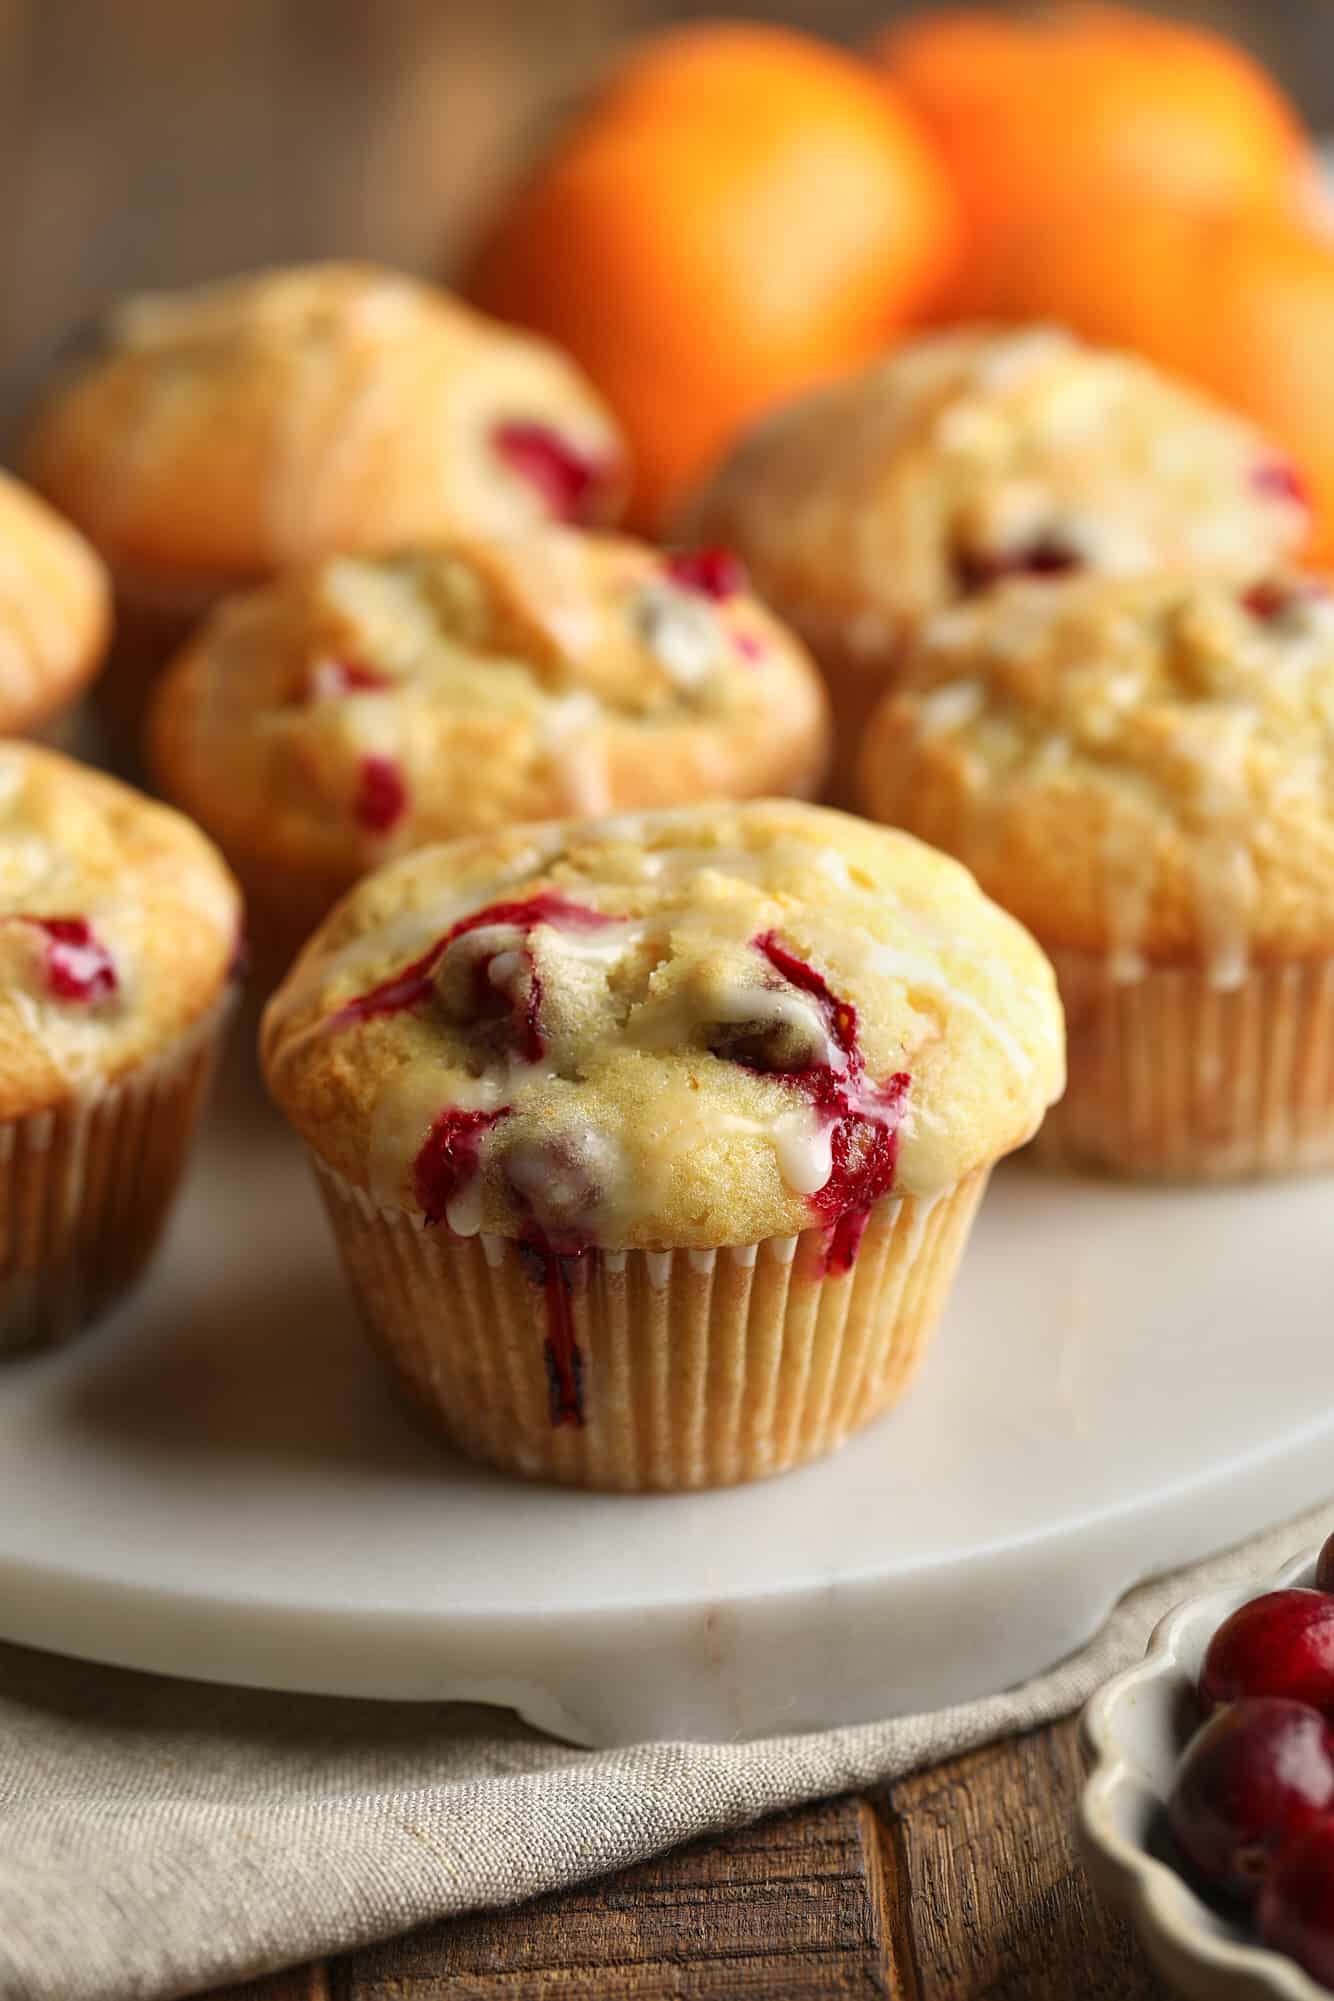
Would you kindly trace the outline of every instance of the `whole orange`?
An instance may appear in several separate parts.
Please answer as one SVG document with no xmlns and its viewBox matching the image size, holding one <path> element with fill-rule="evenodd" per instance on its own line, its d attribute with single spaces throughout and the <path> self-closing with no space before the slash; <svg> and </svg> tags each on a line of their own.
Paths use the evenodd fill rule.
<svg viewBox="0 0 1334 2001">
<path fill-rule="evenodd" d="M 859 365 L 942 290 L 957 253 L 957 211 L 944 172 L 915 124 L 865 65 L 807 36 L 762 26 L 707 24 L 664 34 L 635 49 L 497 218 L 473 265 L 468 289 L 487 310 L 547 333 L 575 356 L 609 400 L 629 436 L 638 471 L 634 512 L 641 525 L 656 526 L 736 432 L 764 409 L 829 375 Z"/>
<path fill-rule="evenodd" d="M 1002 18 L 966 8 L 931 14 L 885 32 L 873 46 L 884 72 L 932 131 L 953 174 L 963 207 L 971 256 L 985 268 L 1003 254 L 1009 235 L 1046 211 L 1078 200 L 1089 211 L 1128 192 L 1151 195 L 1166 205 L 1289 208 L 1300 188 L 1311 157 L 1298 118 L 1274 82 L 1246 53 L 1219 35 L 1115 5 L 1049 7 L 1033 17 Z M 958 303 L 977 310 L 986 298 L 965 260 Z"/>
</svg>

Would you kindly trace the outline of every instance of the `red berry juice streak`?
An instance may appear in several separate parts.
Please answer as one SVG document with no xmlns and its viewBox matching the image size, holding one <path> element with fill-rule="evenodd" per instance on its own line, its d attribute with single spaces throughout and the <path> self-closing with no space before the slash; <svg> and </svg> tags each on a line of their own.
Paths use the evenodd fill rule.
<svg viewBox="0 0 1334 2001">
<path fill-rule="evenodd" d="M 819 1113 L 833 1125 L 830 1176 L 809 1202 L 829 1230 L 824 1269 L 843 1273 L 853 1266 L 875 1202 L 892 1190 L 898 1158 L 898 1133 L 911 1081 L 908 1073 L 897 1073 L 881 1085 L 868 1084 L 859 1040 L 857 1008 L 834 995 L 821 975 L 783 945 L 773 930 L 752 941 L 777 973 L 817 1001 L 831 1037 L 847 1060 L 841 1074 L 825 1063 L 800 1071 L 772 1072 L 806 1095 Z"/>
<path fill-rule="evenodd" d="M 434 973 L 446 950 L 459 936 L 494 925 L 516 926 L 526 937 L 539 924 L 591 933 L 617 921 L 608 915 L 547 890 L 524 900 L 492 904 L 458 921 L 409 966 L 338 1011 L 329 1024 L 332 1030 L 415 1007 L 429 997 Z M 543 1233 L 531 1225 L 522 1245 L 535 1264 L 535 1275 L 542 1288 L 547 1329 L 544 1347 L 553 1425 L 583 1424 L 582 1361 L 575 1334 L 571 1293 L 572 1259 L 583 1255 L 583 1248 L 558 1254 Z M 429 1225 L 438 1225 L 479 1170 L 482 1139 L 511 1109 L 506 1107 L 490 1112 L 446 1108 L 435 1121 L 413 1167 L 415 1194 Z M 542 988 L 530 955 L 530 988 L 518 1024 L 520 1044 L 526 1061 L 536 1063 L 545 1051 L 540 1022 Z M 485 983 L 493 955 L 487 955 L 476 970 L 479 982 Z"/>
</svg>

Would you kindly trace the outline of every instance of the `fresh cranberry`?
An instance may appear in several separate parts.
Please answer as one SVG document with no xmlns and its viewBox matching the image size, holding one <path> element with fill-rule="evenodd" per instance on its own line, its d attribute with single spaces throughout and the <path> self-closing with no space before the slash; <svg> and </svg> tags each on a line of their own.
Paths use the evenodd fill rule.
<svg viewBox="0 0 1334 2001">
<path fill-rule="evenodd" d="M 1334 1533 L 1323 1544 L 1317 1563 L 1315 1579 L 1315 1588 L 1320 1591 L 1334 1594 Z"/>
<path fill-rule="evenodd" d="M 748 586 L 747 572 L 740 559 L 727 548 L 712 547 L 693 551 L 676 552 L 665 559 L 665 567 L 670 579 L 683 588 L 696 592 L 716 602 L 723 602 L 744 592 Z"/>
<path fill-rule="evenodd" d="M 546 424 L 516 420 L 498 424 L 491 433 L 492 447 L 510 468 L 539 491 L 554 519 L 570 522 L 583 522 L 596 513 L 598 501 L 613 472 L 612 461 L 577 448 L 570 440 Z"/>
<path fill-rule="evenodd" d="M 1285 1846 L 1271 1868 L 1260 1891 L 1257 1914 L 1263 1942 L 1295 1960 L 1313 1978 L 1327 1987 L 1334 1987 L 1334 1819 L 1326 1818 Z"/>
<path fill-rule="evenodd" d="M 1255 465 L 1251 471 L 1250 482 L 1254 491 L 1266 497 L 1280 499 L 1309 510 L 1311 503 L 1310 492 L 1304 477 L 1292 462 L 1281 458 L 1272 458 Z"/>
<path fill-rule="evenodd" d="M 1200 1676 L 1199 1693 L 1206 1710 L 1250 1696 L 1280 1696 L 1309 1704 L 1334 1718 L 1334 1599 L 1317 1590 L 1295 1588 L 1268 1593 L 1242 1606 L 1220 1626 L 1209 1643 Z"/>
<path fill-rule="evenodd" d="M 395 686 L 394 679 L 381 670 L 361 661 L 336 658 L 323 658 L 313 664 L 305 680 L 302 700 L 308 704 L 337 699 L 360 693 L 382 692 Z"/>
<path fill-rule="evenodd" d="M 1054 535 L 1049 534 L 1011 550 L 993 551 L 962 547 L 955 552 L 955 571 L 960 591 L 967 595 L 984 590 L 1006 578 L 1019 576 L 1058 577 L 1073 573 L 1084 565 L 1080 553 Z"/>
<path fill-rule="evenodd" d="M 336 1031 L 380 1016 L 406 1011 L 426 1001 L 433 994 L 436 969 L 448 948 L 458 937 L 487 926 L 513 925 L 525 935 L 542 922 L 558 929 L 592 932 L 618 920 L 566 898 L 556 891 L 541 891 L 525 899 L 488 905 L 458 921 L 411 963 L 368 992 L 346 1003 L 331 1019 L 329 1026 Z"/>
<path fill-rule="evenodd" d="M 481 1142 L 487 1132 L 506 1115 L 507 1108 L 492 1112 L 446 1108 L 435 1121 L 415 1160 L 414 1173 L 415 1195 L 429 1225 L 437 1225 L 445 1219 L 449 1205 L 461 1195 L 478 1172 Z"/>
<path fill-rule="evenodd" d="M 27 920 L 46 935 L 45 971 L 48 988 L 53 997 L 69 1003 L 90 1003 L 112 996 L 118 991 L 119 979 L 115 964 L 108 950 L 97 938 L 88 920 L 82 917 Z"/>
<path fill-rule="evenodd" d="M 1334 1809 L 1334 1730 L 1319 1712 L 1305 1704 L 1271 1696 L 1231 1703 L 1216 1712 L 1193 1737 L 1178 1771 L 1167 1811 L 1173 1834 L 1190 1862 L 1206 1878 L 1240 1898 L 1252 1898 L 1276 1849 Z"/>
<path fill-rule="evenodd" d="M 361 760 L 358 792 L 354 810 L 358 823 L 369 832 L 381 835 L 389 833 L 403 817 L 408 808 L 408 791 L 401 769 L 392 758 L 370 753 Z"/>
</svg>

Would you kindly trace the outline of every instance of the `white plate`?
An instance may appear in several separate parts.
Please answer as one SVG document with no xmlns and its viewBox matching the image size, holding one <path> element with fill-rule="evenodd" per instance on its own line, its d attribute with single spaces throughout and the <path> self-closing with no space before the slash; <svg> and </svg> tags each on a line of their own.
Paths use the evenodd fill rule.
<svg viewBox="0 0 1334 2001">
<path fill-rule="evenodd" d="M 1084 1643 L 1124 1588 L 1309 1507 L 1328 1489 L 1334 1434 L 1328 1387 L 1328 1300 L 1334 1292 L 1333 1184 L 1324 1182 L 1207 1193 L 1052 1180 L 1020 1166 L 1003 1173 L 984 1207 L 953 1304 L 921 1380 L 903 1406 L 831 1460 L 761 1487 L 688 1497 L 611 1498 L 512 1484 L 446 1455 L 402 1414 L 357 1333 L 303 1162 L 248 1084 L 231 1079 L 167 1252 L 145 1290 L 109 1324 L 67 1351 L 0 1370 L 0 1637 L 145 1668 L 242 1683 L 385 1697 L 466 1697 L 506 1703 L 559 1734 L 597 1744 L 668 1735 L 723 1739 L 939 1707 L 1015 1683 Z"/>
<path fill-rule="evenodd" d="M 1083 1733 L 1092 1772 L 1082 1796 L 1080 1830 L 1088 1869 L 1105 1894 L 1131 1918 L 1155 1967 L 1187 2001 L 1329 2001 L 1328 1991 L 1309 1978 L 1292 1960 L 1256 1945 L 1243 1922 L 1231 1920 L 1205 1904 L 1178 1872 L 1153 1852 L 1153 1840 L 1190 1727 L 1190 1700 L 1207 1644 L 1221 1622 L 1242 1604 L 1269 1589 L 1314 1583 L 1315 1554 L 1311 1551 L 1268 1582 L 1193 1599 L 1166 1616 L 1155 1629 L 1145 1661 L 1112 1680 L 1092 1698 L 1083 1716 Z"/>
</svg>

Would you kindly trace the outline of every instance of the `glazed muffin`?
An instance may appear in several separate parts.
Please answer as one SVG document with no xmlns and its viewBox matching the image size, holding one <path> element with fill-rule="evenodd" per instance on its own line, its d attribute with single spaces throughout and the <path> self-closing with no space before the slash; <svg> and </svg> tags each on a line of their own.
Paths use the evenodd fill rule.
<svg viewBox="0 0 1334 2001">
<path fill-rule="evenodd" d="M 1052 1159 L 1192 1180 L 1334 1166 L 1334 600 L 1319 580 L 1289 575 L 1244 588 L 1206 579 L 1081 580 L 1053 590 L 1019 582 L 930 623 L 907 667 L 909 685 L 887 697 L 871 723 L 861 772 L 867 810 L 961 857 L 987 891 L 1033 929 L 1056 964 L 1069 1024 L 1070 1088 L 1038 1141 Z"/>
<path fill-rule="evenodd" d="M 220 1040 L 237 953 L 242 911 L 235 885 L 208 841 L 178 814 L 51 751 L 11 742 L 0 749 L 0 1351 L 53 1342 L 72 1333 L 110 1306 L 139 1275 L 151 1255 L 173 1199 Z"/>
<path fill-rule="evenodd" d="M 1062 1026 L 1050 968 L 1025 932 L 983 897 L 963 868 L 906 837 L 812 805 L 764 801 L 523 828 L 422 850 L 362 882 L 328 919 L 266 1011 L 261 1043 L 270 1089 L 310 1150 L 351 1283 L 372 1333 L 417 1401 L 463 1450 L 519 1474 L 618 1489 L 679 1489 L 753 1480 L 826 1452 L 900 1396 L 937 1319 L 990 1165 L 1030 1136 L 1062 1083 Z"/>
<path fill-rule="evenodd" d="M 27 432 L 23 461 L 30 477 L 88 536 L 113 567 L 124 634 L 116 665 L 119 692 L 135 708 L 135 691 L 219 594 L 329 553 L 381 551 L 458 532 L 515 534 L 553 519 L 598 522 L 616 517 L 628 483 L 625 456 L 613 421 L 574 365 L 541 341 L 491 322 L 435 288 L 374 266 L 328 264 L 263 272 L 176 294 L 131 298 L 114 310 L 45 396 Z"/>
<path fill-rule="evenodd" d="M 58 734 L 102 661 L 110 628 L 110 591 L 104 566 L 80 535 L 20 483 L 0 471 L 0 735 Z"/>
<path fill-rule="evenodd" d="M 928 615 L 1018 573 L 1051 580 L 1083 571 L 1122 575 L 1160 569 L 1260 575 L 1296 550 L 1308 530 L 1305 490 L 1292 466 L 1246 422 L 1128 356 L 1087 347 L 1062 330 L 1038 328 L 1016 331 L 973 329 L 939 334 L 900 349 L 867 373 L 815 393 L 761 425 L 724 463 L 691 510 L 688 532 L 732 545 L 750 568 L 760 594 L 806 639 L 831 685 L 838 745 L 836 791 L 850 801 L 861 734 L 869 711 L 897 674 L 905 642 Z"/>
<path fill-rule="evenodd" d="M 666 558 L 627 539 L 552 528 L 521 540 L 457 542 L 444 548 L 385 559 L 335 559 L 221 607 L 161 683 L 150 723 L 150 762 L 162 789 L 216 837 L 246 887 L 255 937 L 286 962 L 339 895 L 368 870 L 411 847 L 531 820 L 816 788 L 827 764 L 827 714 L 821 683 L 803 650 L 747 595 L 739 568 L 718 550 Z"/>
</svg>

